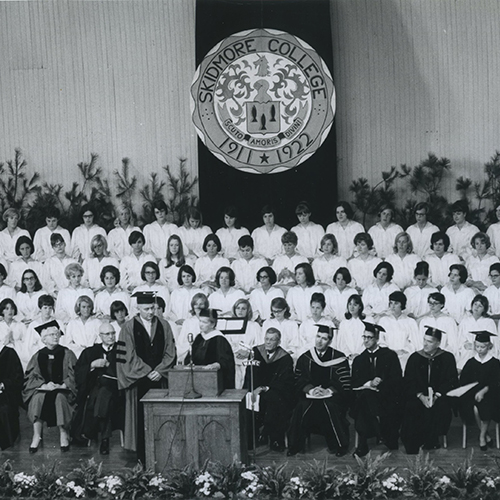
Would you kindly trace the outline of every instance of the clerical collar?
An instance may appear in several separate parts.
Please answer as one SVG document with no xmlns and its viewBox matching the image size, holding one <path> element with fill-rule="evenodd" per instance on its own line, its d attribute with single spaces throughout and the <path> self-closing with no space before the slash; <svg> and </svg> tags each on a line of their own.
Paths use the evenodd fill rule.
<svg viewBox="0 0 500 500">
<path fill-rule="evenodd" d="M 475 354 L 474 359 L 480 363 L 483 364 L 487 362 L 494 357 L 488 352 L 482 360 L 477 353 Z"/>
</svg>

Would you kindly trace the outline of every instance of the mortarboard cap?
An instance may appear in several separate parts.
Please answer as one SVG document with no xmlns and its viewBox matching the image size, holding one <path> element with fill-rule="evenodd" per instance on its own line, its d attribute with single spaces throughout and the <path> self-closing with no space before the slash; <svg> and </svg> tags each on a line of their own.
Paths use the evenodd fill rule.
<svg viewBox="0 0 500 500">
<path fill-rule="evenodd" d="M 202 317 L 206 317 L 210 318 L 215 321 L 217 321 L 218 317 L 218 309 L 214 309 L 209 308 L 205 309 L 202 309 L 199 314 L 201 318 Z"/>
<path fill-rule="evenodd" d="M 35 329 L 40 336 L 42 334 L 44 330 L 54 327 L 58 329 L 59 329 L 62 336 L 63 332 L 60 329 L 59 323 L 55 320 L 50 321 L 42 324 L 37 327 L 35 327 Z"/>
<path fill-rule="evenodd" d="M 488 331 L 484 330 L 480 331 L 471 331 L 470 333 L 476 336 L 475 340 L 478 342 L 483 343 L 490 342 L 492 336 L 497 336 L 497 335 Z"/>
<path fill-rule="evenodd" d="M 318 332 L 324 333 L 328 333 L 329 335 L 333 336 L 335 330 L 339 329 L 337 327 L 320 324 L 315 324 L 314 326 L 318 327 Z"/>
<path fill-rule="evenodd" d="M 442 334 L 446 334 L 446 332 L 437 328 L 425 325 L 426 331 L 425 329 L 424 335 L 430 336 L 440 341 L 441 341 L 442 337 Z"/>
<path fill-rule="evenodd" d="M 153 304 L 155 301 L 156 297 L 156 293 L 152 291 L 138 291 L 131 295 L 134 299 L 135 297 L 137 301 L 137 304 Z"/>
<path fill-rule="evenodd" d="M 381 333 L 379 332 L 385 332 L 385 329 L 379 325 L 369 322 L 363 321 L 364 327 L 365 325 L 365 330 L 370 332 L 377 336 Z"/>
</svg>

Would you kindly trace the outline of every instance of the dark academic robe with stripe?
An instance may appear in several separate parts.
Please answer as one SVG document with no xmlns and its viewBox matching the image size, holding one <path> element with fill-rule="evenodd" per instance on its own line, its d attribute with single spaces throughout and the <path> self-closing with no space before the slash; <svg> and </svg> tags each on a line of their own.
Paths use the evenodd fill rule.
<svg viewBox="0 0 500 500">
<path fill-rule="evenodd" d="M 270 358 L 267 353 L 264 344 L 253 347 L 254 359 L 259 364 L 253 367 L 253 389 L 264 386 L 270 389 L 260 393 L 259 411 L 256 415 L 256 429 L 263 427 L 262 435 L 268 437 L 270 441 L 284 445 L 284 437 L 289 424 L 294 397 L 294 380 L 293 361 L 290 355 L 279 346 Z M 251 381 L 251 367 L 247 366 L 243 388 L 250 391 L 252 386 Z"/>
<path fill-rule="evenodd" d="M 363 389 L 354 391 L 355 398 L 352 413 L 355 420 L 355 428 L 359 435 L 366 438 L 376 436 L 381 436 L 390 448 L 397 448 L 398 434 L 401 410 L 402 371 L 397 353 L 387 347 L 380 347 L 371 354 L 367 349 L 354 358 L 352 366 L 352 385 L 353 389 L 362 387 L 376 377 L 383 379 L 376 391 L 369 389 Z"/>
<path fill-rule="evenodd" d="M 451 423 L 452 415 L 451 399 L 445 394 L 458 386 L 458 375 L 454 356 L 449 352 L 439 349 L 432 358 L 422 350 L 414 353 L 409 357 L 404 376 L 404 394 L 406 401 L 405 411 L 401 433 L 402 440 L 408 453 L 417 453 L 420 447 L 431 449 L 439 446 L 438 436 L 447 434 Z M 420 392 L 427 396 L 429 386 L 434 392 L 442 394 L 431 408 L 426 408 L 417 396 Z"/>
<path fill-rule="evenodd" d="M 348 362 L 343 353 L 328 347 L 323 356 L 319 357 L 315 348 L 302 354 L 297 361 L 295 372 L 296 382 L 295 386 L 299 400 L 294 410 L 291 423 L 289 449 L 293 452 L 302 450 L 306 435 L 312 432 L 320 433 L 325 436 L 328 448 L 332 450 L 347 447 L 349 443 L 348 423 L 345 416 L 349 405 L 351 393 L 351 380 Z M 334 393 L 329 399 L 309 399 L 305 396 L 311 389 L 318 386 L 331 389 Z"/>
</svg>

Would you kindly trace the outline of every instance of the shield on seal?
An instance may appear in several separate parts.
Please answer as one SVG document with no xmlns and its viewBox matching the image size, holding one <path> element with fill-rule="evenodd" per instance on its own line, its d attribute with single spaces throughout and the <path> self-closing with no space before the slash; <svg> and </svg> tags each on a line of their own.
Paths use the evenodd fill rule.
<svg viewBox="0 0 500 500">
<path fill-rule="evenodd" d="M 254 101 L 246 103 L 246 112 L 247 118 L 246 120 L 248 133 L 255 134 L 263 134 L 263 135 L 272 133 L 275 134 L 281 132 L 280 123 L 280 102 L 276 101 L 258 102 Z"/>
</svg>

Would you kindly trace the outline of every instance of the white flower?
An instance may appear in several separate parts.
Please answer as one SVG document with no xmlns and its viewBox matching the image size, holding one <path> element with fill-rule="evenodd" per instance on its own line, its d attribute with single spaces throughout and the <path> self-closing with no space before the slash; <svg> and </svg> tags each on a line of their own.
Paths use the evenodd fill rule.
<svg viewBox="0 0 500 500">
<path fill-rule="evenodd" d="M 439 479 L 439 481 L 440 483 L 445 485 L 450 484 L 451 481 L 449 477 L 445 475 Z"/>
</svg>

